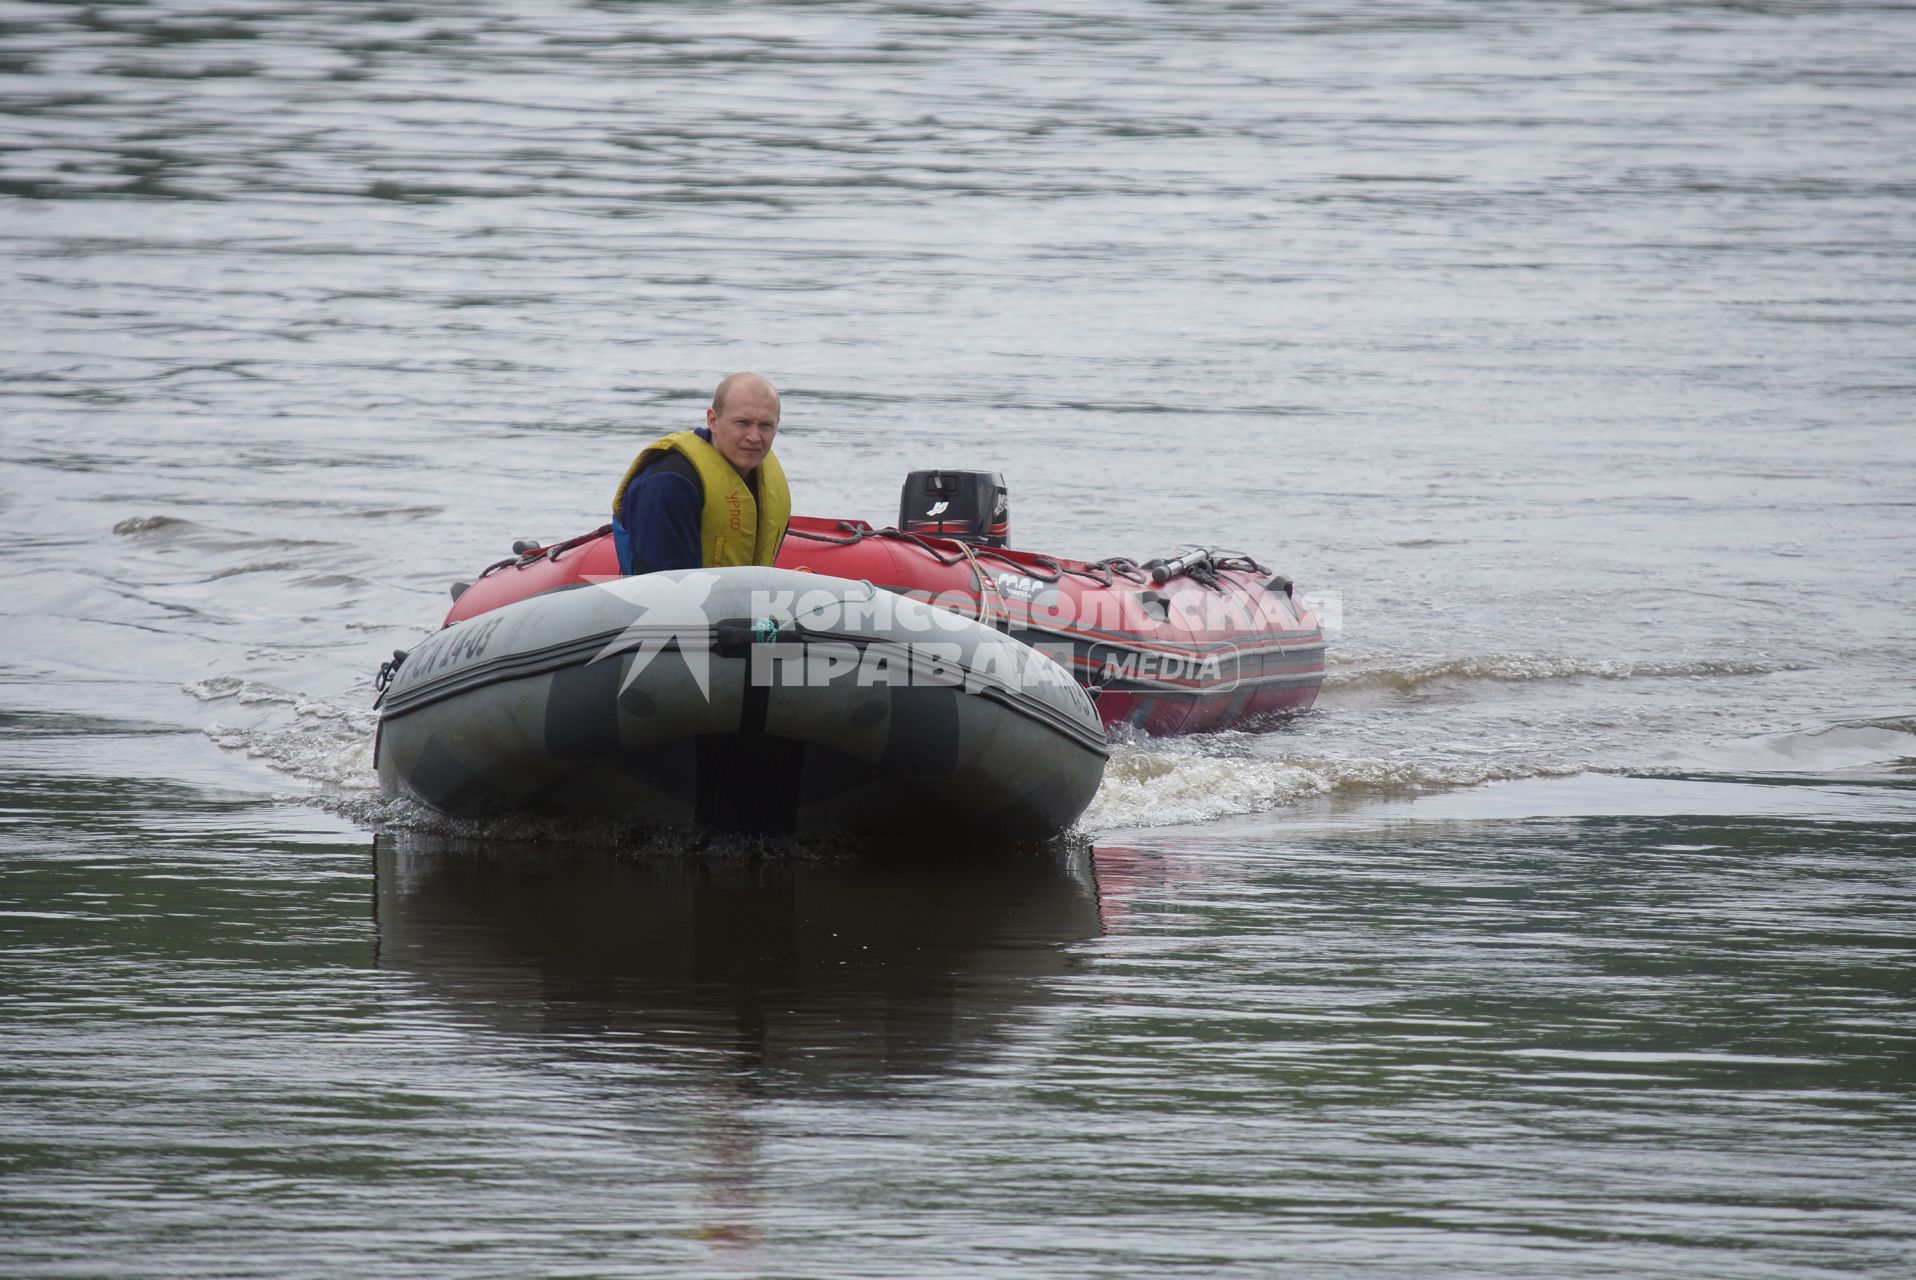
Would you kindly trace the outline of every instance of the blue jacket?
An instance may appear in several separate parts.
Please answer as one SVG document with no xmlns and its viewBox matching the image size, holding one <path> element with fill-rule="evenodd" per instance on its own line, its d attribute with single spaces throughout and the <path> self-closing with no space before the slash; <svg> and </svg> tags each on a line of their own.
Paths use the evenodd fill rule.
<svg viewBox="0 0 1916 1280">
<path fill-rule="evenodd" d="M 612 528 L 621 573 L 632 574 L 702 567 L 701 526 L 704 503 L 703 486 L 692 463 L 678 454 L 669 454 L 646 466 L 628 486 Z M 708 428 L 700 427 L 695 433 L 709 444 L 712 436 Z M 756 473 L 745 478 L 753 493 L 757 494 Z"/>
</svg>

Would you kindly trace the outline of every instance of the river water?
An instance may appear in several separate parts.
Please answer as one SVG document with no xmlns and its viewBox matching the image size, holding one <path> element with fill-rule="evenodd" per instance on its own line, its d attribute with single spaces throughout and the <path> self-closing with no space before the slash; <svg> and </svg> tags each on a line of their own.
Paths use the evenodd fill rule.
<svg viewBox="0 0 1916 1280">
<path fill-rule="evenodd" d="M 1916 10 L 1882 3 L 886 3 L 176 3 L 0 3 L 0 1080 L 0 1271 L 21 1277 L 266 1275 L 1891 1276 L 1916 1266 L 1916 621 Z M 638 444 L 693 423 L 719 375 L 763 370 L 787 395 L 779 448 L 801 512 L 892 521 L 904 472 L 929 465 L 1003 471 L 1017 546 L 1090 557 L 1225 544 L 1288 572 L 1334 622 L 1330 677 L 1316 712 L 1271 732 L 1121 744 L 1082 830 L 1051 848 L 917 858 L 917 832 L 857 856 L 770 860 L 736 848 L 609 848 L 598 833 L 443 826 L 373 789 L 370 674 L 442 615 L 448 587 L 527 537 L 591 529 Z"/>
</svg>

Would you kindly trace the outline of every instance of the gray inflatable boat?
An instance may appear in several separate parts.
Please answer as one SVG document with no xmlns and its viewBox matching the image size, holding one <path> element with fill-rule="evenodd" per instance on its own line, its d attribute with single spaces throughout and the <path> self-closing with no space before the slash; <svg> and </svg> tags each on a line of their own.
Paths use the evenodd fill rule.
<svg viewBox="0 0 1916 1280">
<path fill-rule="evenodd" d="M 515 812 L 630 819 L 778 835 L 847 829 L 1043 839 L 1069 827 L 1091 803 L 1108 757 L 1104 731 L 1087 695 L 1065 670 L 1040 652 L 972 619 L 858 582 L 768 567 L 662 572 L 548 592 L 448 626 L 384 672 L 375 760 L 382 788 L 453 816 L 483 817 Z"/>
</svg>

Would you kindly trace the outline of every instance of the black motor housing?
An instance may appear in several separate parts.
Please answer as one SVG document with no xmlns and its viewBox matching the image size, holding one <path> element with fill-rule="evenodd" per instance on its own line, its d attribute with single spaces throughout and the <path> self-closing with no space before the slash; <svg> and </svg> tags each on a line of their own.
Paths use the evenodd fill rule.
<svg viewBox="0 0 1916 1280">
<path fill-rule="evenodd" d="M 1000 474 L 978 471 L 937 471 L 911 471 L 903 486 L 898 527 L 906 532 L 957 539 L 1000 548 L 1007 544 L 1009 527 L 1008 492 Z"/>
</svg>

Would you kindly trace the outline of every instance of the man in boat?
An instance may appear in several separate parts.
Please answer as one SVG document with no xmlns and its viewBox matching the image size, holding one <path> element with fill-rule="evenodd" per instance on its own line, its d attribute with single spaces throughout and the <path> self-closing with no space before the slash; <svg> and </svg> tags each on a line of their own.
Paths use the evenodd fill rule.
<svg viewBox="0 0 1916 1280">
<path fill-rule="evenodd" d="M 703 428 L 666 435 L 641 451 L 618 484 L 613 503 L 613 535 L 622 574 L 638 574 L 671 569 L 773 564 L 790 519 L 790 499 L 784 473 L 771 448 L 780 420 L 780 398 L 774 386 L 759 374 L 742 372 L 729 375 L 718 384 Z"/>
</svg>

